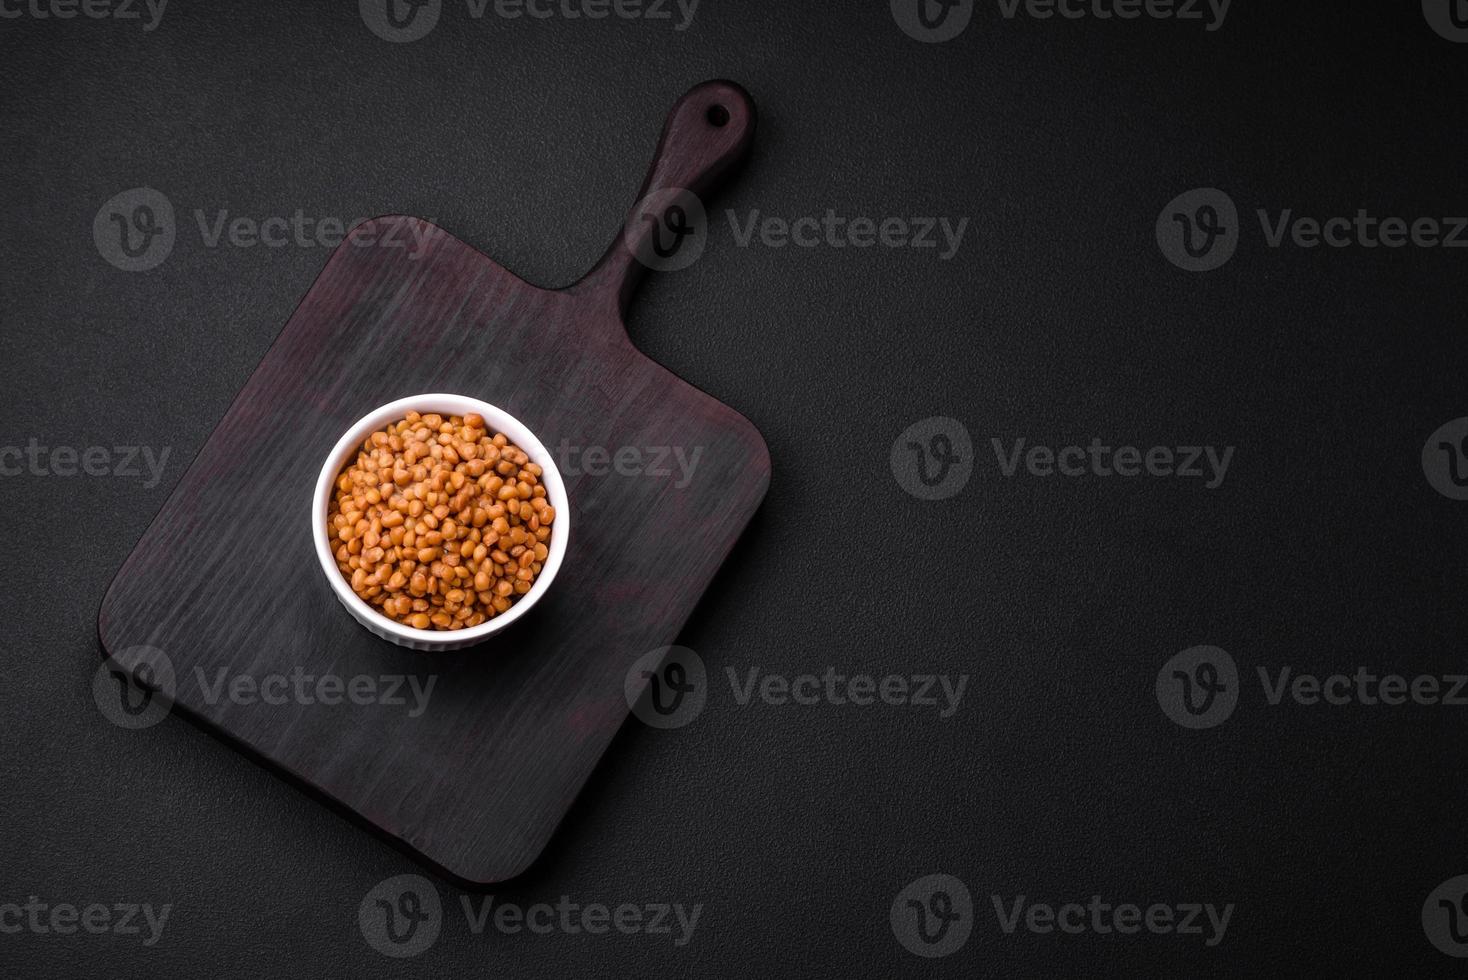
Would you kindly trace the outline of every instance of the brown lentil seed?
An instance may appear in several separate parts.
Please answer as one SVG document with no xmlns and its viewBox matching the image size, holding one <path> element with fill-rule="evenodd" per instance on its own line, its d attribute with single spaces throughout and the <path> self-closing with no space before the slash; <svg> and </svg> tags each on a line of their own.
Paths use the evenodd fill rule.
<svg viewBox="0 0 1468 980">
<path fill-rule="evenodd" d="M 472 414 L 462 417 L 412 412 L 364 438 L 356 458 L 339 473 L 328 505 L 327 532 L 338 567 L 358 595 L 387 616 L 415 628 L 456 630 L 476 626 L 508 610 L 519 596 L 527 593 L 547 558 L 553 509 L 547 501 L 542 468 L 502 433 L 488 431 L 482 418 Z"/>
</svg>

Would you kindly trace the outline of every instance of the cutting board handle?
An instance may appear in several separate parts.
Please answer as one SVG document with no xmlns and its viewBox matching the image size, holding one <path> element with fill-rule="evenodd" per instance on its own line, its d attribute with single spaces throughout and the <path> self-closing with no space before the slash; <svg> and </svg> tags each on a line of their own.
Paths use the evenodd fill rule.
<svg viewBox="0 0 1468 980">
<path fill-rule="evenodd" d="M 709 228 L 702 197 L 742 162 L 753 140 L 757 116 L 753 100 L 742 87 L 730 81 L 714 80 L 699 84 L 679 99 L 669 114 L 638 200 L 619 234 L 597 266 L 571 289 L 577 294 L 612 304 L 620 318 L 647 268 L 671 270 L 682 267 L 691 253 L 679 251 L 686 246 L 700 248 Z"/>
</svg>

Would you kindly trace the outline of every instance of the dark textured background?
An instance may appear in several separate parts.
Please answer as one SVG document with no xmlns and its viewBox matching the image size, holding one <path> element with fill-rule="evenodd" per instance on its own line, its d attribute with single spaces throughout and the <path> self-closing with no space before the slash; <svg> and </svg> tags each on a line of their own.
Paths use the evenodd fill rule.
<svg viewBox="0 0 1468 980">
<path fill-rule="evenodd" d="M 1464 666 L 1463 539 L 1468 507 L 1435 494 L 1418 465 L 1426 435 L 1468 410 L 1461 251 L 1264 248 L 1252 209 L 1414 217 L 1465 214 L 1461 102 L 1468 52 L 1429 30 L 1416 4 L 1236 3 L 1216 34 L 1195 23 L 1004 20 L 986 3 L 959 39 L 922 46 L 898 31 L 886 5 L 704 1 L 690 30 L 639 21 L 472 21 L 455 0 L 423 41 L 391 46 L 367 32 L 353 4 L 172 2 L 155 32 L 109 21 L 0 20 L 0 444 L 172 446 L 165 479 L 7 477 L 0 607 L 7 680 L 0 688 L 0 901 L 175 903 L 157 947 L 118 937 L 0 936 L 0 968 L 19 976 L 482 975 L 1224 974 L 1249 969 L 1447 972 L 1418 923 L 1427 892 L 1467 868 L 1462 707 L 1265 707 L 1253 667 L 1450 673 Z M 204 248 L 191 212 L 356 217 L 393 211 L 427 216 L 537 284 L 570 282 L 597 260 L 635 194 L 666 110 L 690 84 L 715 75 L 739 80 L 760 104 L 760 132 L 748 166 L 714 202 L 709 250 L 691 270 L 648 280 L 628 324 L 642 350 L 751 418 L 768 440 L 776 469 L 767 502 L 682 637 L 717 677 L 709 707 L 689 728 L 659 733 L 630 721 L 542 860 L 496 899 L 704 903 L 694 942 L 677 950 L 665 936 L 470 935 L 448 884 L 445 935 L 420 960 L 384 960 L 358 934 L 356 904 L 383 877 L 422 870 L 409 859 L 181 720 L 134 733 L 109 725 L 92 702 L 96 610 L 107 583 L 326 260 L 324 248 Z M 989 438 L 1238 446 L 1227 481 L 1002 479 L 986 456 Z M 915 709 L 737 706 L 721 672 L 755 665 L 784 672 L 971 673 L 968 696 L 953 719 Z M 1197 937 L 1002 935 L 988 906 L 990 893 L 1039 899 L 1237 903 L 1225 942 L 1210 950 Z M 736 248 L 722 211 L 972 218 L 962 251 Z M 1240 253 L 1218 272 L 1191 276 L 1166 263 L 1152 236 L 1157 213 L 1175 194 L 1207 184 L 1227 189 L 1247 217 Z M 1199 642 L 1225 647 L 1246 672 L 1245 700 L 1221 728 L 1189 733 L 1166 720 L 1152 693 L 1159 665 Z M 902 493 L 887 465 L 890 443 L 910 423 L 933 414 L 961 418 L 979 443 L 980 466 L 960 496 L 927 504 Z M 919 961 L 893 940 L 887 908 L 908 881 L 937 870 L 963 878 L 979 905 L 974 937 L 950 959 Z M 104 263 L 91 239 L 92 218 L 111 195 L 142 184 L 161 190 L 179 211 L 179 244 L 158 269 L 130 275 Z"/>
</svg>

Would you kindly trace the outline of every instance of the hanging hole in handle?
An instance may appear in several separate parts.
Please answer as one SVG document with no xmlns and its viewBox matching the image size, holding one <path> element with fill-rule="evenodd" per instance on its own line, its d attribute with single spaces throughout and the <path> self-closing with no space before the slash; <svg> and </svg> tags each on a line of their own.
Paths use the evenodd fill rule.
<svg viewBox="0 0 1468 980">
<path fill-rule="evenodd" d="M 708 122 L 713 126 L 717 128 L 721 128 L 729 122 L 731 117 L 728 109 L 724 106 L 720 104 L 715 104 L 708 109 L 706 116 Z"/>
</svg>

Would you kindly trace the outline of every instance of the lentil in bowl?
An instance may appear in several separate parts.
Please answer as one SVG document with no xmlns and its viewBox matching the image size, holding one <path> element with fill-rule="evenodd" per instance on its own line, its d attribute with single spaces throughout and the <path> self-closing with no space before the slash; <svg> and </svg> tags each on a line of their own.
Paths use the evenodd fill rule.
<svg viewBox="0 0 1468 980">
<path fill-rule="evenodd" d="M 313 529 L 318 557 L 337 597 L 366 628 L 393 643 L 421 650 L 459 649 L 481 641 L 522 616 L 546 592 L 565 556 L 570 512 L 563 482 L 548 451 L 526 426 L 499 408 L 461 395 L 431 394 L 399 399 L 366 415 L 341 438 L 320 472 L 313 509 Z"/>
</svg>

